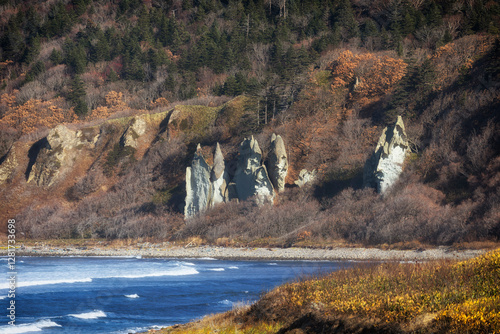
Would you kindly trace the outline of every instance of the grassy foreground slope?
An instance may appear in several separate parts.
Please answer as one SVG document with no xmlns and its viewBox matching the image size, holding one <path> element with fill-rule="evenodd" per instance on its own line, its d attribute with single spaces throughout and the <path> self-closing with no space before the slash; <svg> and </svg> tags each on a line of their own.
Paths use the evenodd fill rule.
<svg viewBox="0 0 500 334">
<path fill-rule="evenodd" d="M 163 329 L 158 333 L 345 333 L 500 333 L 500 250 L 498 249 L 482 256 L 462 262 L 392 263 L 339 271 L 326 276 L 283 285 L 267 293 L 254 305 L 236 309 L 224 314 L 209 316 L 195 323 Z"/>
</svg>

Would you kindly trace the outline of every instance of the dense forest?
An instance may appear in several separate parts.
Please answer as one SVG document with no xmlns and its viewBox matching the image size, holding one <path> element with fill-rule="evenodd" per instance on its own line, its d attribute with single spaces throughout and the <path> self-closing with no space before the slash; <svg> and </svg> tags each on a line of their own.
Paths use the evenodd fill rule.
<svg viewBox="0 0 500 334">
<path fill-rule="evenodd" d="M 79 128 L 133 115 L 154 114 L 182 105 L 196 105 L 221 110 L 215 122 L 201 131 L 187 127 L 176 136 L 154 140 L 141 153 L 124 151 L 110 141 L 90 169 L 80 171 L 76 178 L 42 190 L 22 177 L 10 179 L 0 186 L 3 215 L 15 215 L 24 236 L 35 238 L 151 238 L 166 240 L 196 239 L 222 244 L 326 245 L 334 241 L 379 245 L 412 242 L 441 245 L 482 240 L 497 240 L 500 236 L 500 3 L 496 0 L 240 0 L 124 0 L 94 1 L 90 0 L 34 1 L 0 0 L 0 164 L 17 141 L 31 145 L 47 135 L 49 129 L 63 123 Z M 282 136 L 287 146 L 290 167 L 286 191 L 278 196 L 274 205 L 260 207 L 250 201 L 221 204 L 203 214 L 184 221 L 183 212 L 185 167 L 191 162 L 197 142 L 210 151 L 220 142 L 228 159 L 237 155 L 238 145 L 245 136 L 255 135 L 265 152 L 272 132 Z M 384 197 L 362 186 L 362 168 L 385 126 L 393 123 L 399 114 L 403 117 L 412 150 L 399 181 Z M 319 172 L 314 184 L 300 189 L 293 184 L 302 168 Z"/>
</svg>

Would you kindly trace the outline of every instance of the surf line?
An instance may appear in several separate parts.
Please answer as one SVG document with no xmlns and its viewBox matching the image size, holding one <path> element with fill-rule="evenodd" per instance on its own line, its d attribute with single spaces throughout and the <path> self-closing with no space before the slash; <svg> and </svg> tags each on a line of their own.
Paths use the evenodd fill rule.
<svg viewBox="0 0 500 334">
<path fill-rule="evenodd" d="M 10 218 L 8 221 L 8 266 L 9 270 L 8 275 L 9 277 L 8 281 L 8 285 L 9 289 L 7 297 L 10 299 L 9 306 L 7 309 L 8 313 L 7 316 L 10 320 L 8 324 L 15 327 L 16 315 L 16 307 L 15 303 L 16 283 L 17 279 L 16 262 L 16 249 L 15 245 L 16 241 L 15 239 L 16 235 L 15 220 Z"/>
</svg>

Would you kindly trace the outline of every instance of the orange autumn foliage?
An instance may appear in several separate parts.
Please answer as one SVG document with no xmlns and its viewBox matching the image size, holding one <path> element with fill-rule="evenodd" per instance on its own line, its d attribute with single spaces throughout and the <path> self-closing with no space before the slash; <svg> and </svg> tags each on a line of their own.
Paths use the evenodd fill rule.
<svg viewBox="0 0 500 334">
<path fill-rule="evenodd" d="M 482 35 L 474 35 L 472 36 L 466 36 L 453 42 L 447 44 L 437 49 L 431 57 L 430 57 L 435 67 L 435 72 L 440 74 L 436 77 L 435 90 L 441 89 L 445 87 L 451 82 L 455 81 L 461 74 L 466 72 L 472 68 L 475 61 L 481 58 L 494 48 L 495 40 L 494 36 Z"/>
<path fill-rule="evenodd" d="M 20 105 L 15 104 L 15 92 L 8 94 L 1 95 L 2 104 L 6 110 L 5 114 L 0 121 L 0 125 L 11 127 L 17 129 L 23 134 L 31 133 L 43 127 L 50 128 L 54 127 L 59 124 L 65 122 L 72 122 L 76 120 L 76 116 L 72 107 L 70 110 L 64 108 L 64 99 L 61 97 L 45 101 L 38 99 L 31 99 Z"/>
<path fill-rule="evenodd" d="M 346 50 L 329 66 L 333 79 L 331 86 L 332 90 L 336 90 L 339 88 L 343 88 L 358 81 L 355 85 L 354 90 L 358 96 L 365 97 L 373 97 L 388 93 L 401 78 L 405 75 L 407 64 L 401 59 L 376 55 L 372 53 L 354 54 L 350 51 Z"/>
<path fill-rule="evenodd" d="M 155 101 L 151 101 L 150 104 L 150 105 L 152 109 L 157 108 L 165 107 L 169 105 L 169 101 L 165 98 L 163 97 L 159 97 L 161 98 L 157 98 Z"/>
<path fill-rule="evenodd" d="M 91 114 L 89 115 L 89 119 L 92 120 L 99 119 L 103 119 L 107 118 L 114 113 L 125 109 L 128 107 L 126 103 L 123 99 L 123 92 L 110 91 L 105 97 L 106 102 L 106 106 L 100 106 L 92 110 Z"/>
</svg>

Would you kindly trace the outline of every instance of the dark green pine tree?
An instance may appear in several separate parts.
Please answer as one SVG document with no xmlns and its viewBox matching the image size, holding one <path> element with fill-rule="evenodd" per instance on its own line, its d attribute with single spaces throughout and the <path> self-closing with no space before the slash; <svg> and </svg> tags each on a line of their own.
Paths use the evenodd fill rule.
<svg viewBox="0 0 500 334">
<path fill-rule="evenodd" d="M 347 40 L 354 37 L 358 37 L 360 35 L 358 23 L 355 18 L 353 9 L 352 8 L 350 0 L 340 0 L 340 2 L 333 14 L 334 18 L 334 30 L 338 28 L 342 39 Z"/>
<path fill-rule="evenodd" d="M 25 82 L 28 82 L 32 81 L 42 73 L 45 71 L 45 66 L 43 62 L 41 61 L 36 61 L 38 62 L 34 63 L 30 70 L 28 72 L 25 79 Z"/>
<path fill-rule="evenodd" d="M 118 80 L 119 78 L 116 72 L 113 68 L 111 68 L 109 73 L 107 77 L 107 80 L 111 82 L 114 82 Z"/>
<path fill-rule="evenodd" d="M 9 20 L 6 31 L 1 35 L 3 35 L 0 41 L 0 45 L 2 50 L 2 59 L 17 60 L 21 58 L 24 55 L 26 46 L 24 35 L 18 25 L 13 20 Z"/>
<path fill-rule="evenodd" d="M 51 61 L 56 65 L 60 64 L 63 60 L 62 52 L 56 49 L 54 47 L 49 57 L 50 61 Z"/>
<path fill-rule="evenodd" d="M 75 74 L 80 74 L 84 73 L 87 64 L 87 60 L 85 48 L 81 45 L 76 45 L 72 42 L 68 43 L 70 44 L 64 46 L 65 52 L 65 58 L 64 62 L 72 69 Z"/>
<path fill-rule="evenodd" d="M 86 93 L 84 83 L 79 76 L 80 75 L 75 75 L 72 81 L 70 86 L 70 90 L 68 94 L 68 100 L 74 105 L 74 109 L 76 114 L 81 117 L 87 114 L 88 110 L 88 107 L 85 101 Z"/>
<path fill-rule="evenodd" d="M 41 45 L 40 43 L 40 39 L 38 35 L 36 35 L 30 39 L 23 58 L 23 63 L 24 61 L 27 65 L 33 62 L 39 54 L 40 52 Z"/>
<path fill-rule="evenodd" d="M 145 41 L 152 42 L 153 40 L 153 35 L 149 12 L 146 6 L 142 6 L 139 15 L 137 25 L 137 31 L 139 38 L 140 41 Z"/>
<path fill-rule="evenodd" d="M 90 1 L 88 0 L 73 0 L 73 5 L 74 11 L 77 17 L 83 15 L 85 12 Z"/>
<path fill-rule="evenodd" d="M 442 22 L 442 18 L 440 9 L 436 3 L 435 2 L 431 2 L 430 6 L 427 13 L 426 18 L 427 24 L 432 27 L 434 27 L 439 26 Z"/>
<path fill-rule="evenodd" d="M 96 62 L 104 60 L 108 61 L 112 59 L 110 55 L 111 54 L 110 49 L 110 47 L 106 38 L 104 34 L 102 32 L 98 34 L 98 39 L 96 43 L 90 47 L 90 58 L 92 62 Z"/>
<path fill-rule="evenodd" d="M 408 9 L 404 15 L 402 26 L 401 24 L 402 32 L 403 36 L 406 36 L 415 32 L 416 26 L 416 18 L 410 10 Z"/>
<path fill-rule="evenodd" d="M 70 14 L 66 9 L 65 4 L 61 1 L 51 8 L 50 13 L 49 11 L 48 19 L 42 29 L 48 37 L 52 37 L 57 35 L 61 36 L 65 33 L 69 31 L 74 20 Z"/>
<path fill-rule="evenodd" d="M 362 32 L 362 39 L 365 43 L 370 37 L 376 37 L 379 35 L 379 31 L 377 25 L 374 20 L 370 19 L 368 19 L 364 24 Z"/>
</svg>

